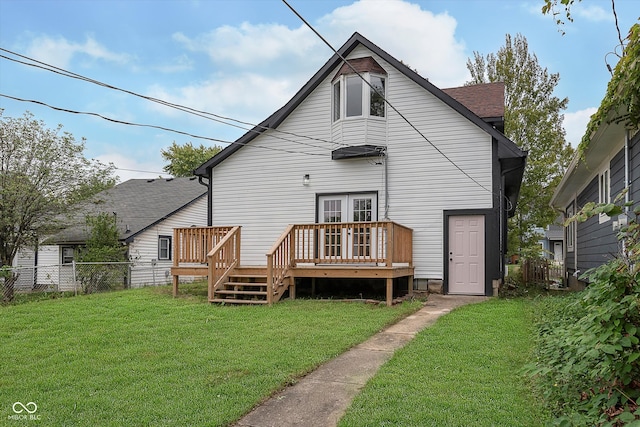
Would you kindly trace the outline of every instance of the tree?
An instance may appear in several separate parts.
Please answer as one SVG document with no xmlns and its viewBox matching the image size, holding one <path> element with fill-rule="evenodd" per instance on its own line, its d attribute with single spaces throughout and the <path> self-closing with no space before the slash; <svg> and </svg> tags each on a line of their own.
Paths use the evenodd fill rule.
<svg viewBox="0 0 640 427">
<path fill-rule="evenodd" d="M 93 264 L 77 265 L 76 271 L 85 293 L 92 293 L 105 288 L 110 288 L 125 277 L 127 266 L 123 264 L 113 264 L 124 262 L 126 258 L 126 248 L 120 241 L 115 216 L 103 212 L 94 216 L 90 215 L 86 217 L 86 223 L 90 230 L 90 235 L 84 246 L 77 251 L 77 260 L 81 263 L 99 263 Z"/>
<path fill-rule="evenodd" d="M 62 132 L 62 125 L 49 130 L 42 121 L 37 121 L 29 111 L 19 118 L 2 117 L 3 110 L 0 109 L 0 266 L 10 266 L 18 251 L 25 247 L 36 247 L 39 239 L 51 234 L 63 227 L 66 215 L 72 211 L 74 204 L 98 192 L 115 184 L 114 167 L 84 157 L 85 140 L 77 141 L 69 132 Z M 13 297 L 13 284 L 16 277 L 5 277 L 3 285 L 3 300 L 10 301 Z"/>
<path fill-rule="evenodd" d="M 568 99 L 554 96 L 553 92 L 559 80 L 559 74 L 551 74 L 540 66 L 536 55 L 529 52 L 527 39 L 519 33 L 514 39 L 507 33 L 504 47 L 500 48 L 497 54 L 490 53 L 485 57 L 474 51 L 474 60 L 469 59 L 466 63 L 473 80 L 467 84 L 473 84 L 502 81 L 505 85 L 505 134 L 523 149 L 528 151 L 527 163 L 515 214 L 509 223 L 509 252 L 521 255 L 529 250 L 537 250 L 538 236 L 533 232 L 535 227 L 545 227 L 554 222 L 557 215 L 548 204 L 573 155 L 573 149 L 565 140 L 565 134 L 562 124 L 563 117 L 561 113 L 567 106 Z"/>
<path fill-rule="evenodd" d="M 562 27 L 565 23 L 561 16 L 564 15 L 569 22 L 573 22 L 573 17 L 571 14 L 571 8 L 574 6 L 575 0 L 543 0 L 544 5 L 542 6 L 541 10 L 544 15 L 552 14 L 560 31 L 564 35 L 565 33 Z M 615 0 L 611 0 L 611 7 L 615 22 L 615 27 L 617 31 L 620 47 L 624 47 L 624 44 L 618 22 L 617 14 L 615 6 Z M 563 6 L 564 12 L 559 11 L 560 6 L 558 2 Z M 581 0 L 577 0 L 577 2 L 581 2 Z"/>
<path fill-rule="evenodd" d="M 163 170 L 176 177 L 189 177 L 193 175 L 193 171 L 199 166 L 208 160 L 223 149 L 219 146 L 215 145 L 211 147 L 206 147 L 202 145 L 195 147 L 189 142 L 181 146 L 174 141 L 170 147 L 165 150 L 161 150 L 161 154 L 164 160 L 170 163 L 162 168 Z"/>
</svg>

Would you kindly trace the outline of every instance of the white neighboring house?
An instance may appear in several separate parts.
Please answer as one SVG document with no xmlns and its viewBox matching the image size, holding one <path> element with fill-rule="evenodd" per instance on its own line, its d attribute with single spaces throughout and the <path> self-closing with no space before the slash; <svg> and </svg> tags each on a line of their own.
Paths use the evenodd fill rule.
<svg viewBox="0 0 640 427">
<path fill-rule="evenodd" d="M 62 291 L 73 289 L 72 263 L 75 249 L 84 244 L 90 232 L 85 225 L 86 216 L 106 212 L 115 216 L 121 242 L 127 246 L 127 256 L 133 263 L 128 280 L 129 286 L 138 287 L 145 285 L 171 283 L 170 271 L 173 253 L 173 229 L 181 227 L 202 226 L 207 223 L 207 208 L 206 187 L 200 184 L 196 177 L 184 178 L 132 179 L 94 196 L 91 201 L 80 204 L 71 225 L 55 236 L 45 240 L 45 244 L 40 245 L 36 253 L 31 249 L 21 250 L 14 262 L 15 267 L 37 267 L 34 274 L 21 274 L 16 289 L 35 289 L 52 287 Z"/>
</svg>

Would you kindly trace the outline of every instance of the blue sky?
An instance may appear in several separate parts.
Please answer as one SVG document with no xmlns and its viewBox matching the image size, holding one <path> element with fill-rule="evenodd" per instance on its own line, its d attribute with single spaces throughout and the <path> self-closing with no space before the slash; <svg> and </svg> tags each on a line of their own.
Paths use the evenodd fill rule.
<svg viewBox="0 0 640 427">
<path fill-rule="evenodd" d="M 250 123 L 258 123 L 284 104 L 333 54 L 280 0 L 0 0 L 0 47 L 119 88 Z M 442 88 L 459 86 L 471 79 L 465 63 L 475 50 L 483 54 L 495 52 L 505 43 L 505 34 L 523 34 L 541 66 L 561 76 L 554 95 L 570 98 L 564 121 L 568 140 L 575 145 L 582 136 L 589 117 L 600 104 L 610 77 L 605 60 L 613 67 L 618 59 L 613 53 L 619 43 L 609 0 L 584 0 L 573 7 L 574 22 L 567 22 L 562 36 L 552 17 L 540 14 L 543 1 L 473 0 L 428 1 L 424 0 L 288 0 L 291 5 L 338 49 L 356 30 Z M 244 130 L 164 107 L 141 98 L 0 58 L 0 94 L 41 101 L 56 107 L 100 114 L 120 121 L 155 125 L 226 141 L 236 140 Z M 115 164 L 121 181 L 134 178 L 165 176 L 160 150 L 176 143 L 212 144 L 212 142 L 162 130 L 111 123 L 100 118 L 57 111 L 44 106 L 0 97 L 0 105 L 6 117 L 20 117 L 28 110 L 52 128 L 60 124 L 77 138 L 86 138 L 86 156 Z M 634 0 L 616 0 L 616 9 L 623 38 L 640 14 L 640 5 Z"/>
</svg>

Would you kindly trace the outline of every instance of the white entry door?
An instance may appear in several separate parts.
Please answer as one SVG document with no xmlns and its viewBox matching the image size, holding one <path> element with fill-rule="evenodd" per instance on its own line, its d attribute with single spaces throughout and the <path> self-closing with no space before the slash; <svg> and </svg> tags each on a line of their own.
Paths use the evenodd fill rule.
<svg viewBox="0 0 640 427">
<path fill-rule="evenodd" d="M 361 194 L 348 194 L 320 196 L 318 202 L 318 217 L 320 223 L 368 222 L 377 221 L 377 199 L 375 194 L 365 193 Z M 375 244 L 370 227 L 346 227 L 336 226 L 326 228 L 323 233 L 325 237 L 320 241 L 319 248 L 320 258 L 330 258 L 357 259 L 371 256 L 371 247 Z"/>
<path fill-rule="evenodd" d="M 449 244 L 448 265 L 448 294 L 485 295 L 485 237 L 484 216 L 480 215 L 449 216 Z"/>
</svg>

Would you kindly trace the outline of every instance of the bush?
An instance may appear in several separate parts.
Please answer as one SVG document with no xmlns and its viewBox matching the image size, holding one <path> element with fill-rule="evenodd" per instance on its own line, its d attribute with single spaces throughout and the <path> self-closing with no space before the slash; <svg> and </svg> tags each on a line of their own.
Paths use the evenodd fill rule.
<svg viewBox="0 0 640 427">
<path fill-rule="evenodd" d="M 638 406 L 640 395 L 640 263 L 640 227 L 637 223 L 637 214 L 618 236 L 624 243 L 619 257 L 588 272 L 583 277 L 591 283 L 583 292 L 573 297 L 546 300 L 538 305 L 536 362 L 526 369 L 526 373 L 535 378 L 551 409 L 557 417 L 554 424 L 564 426 L 577 425 L 617 426 L 629 424 L 640 426 L 640 410 Z M 582 218 L 602 212 L 616 214 L 620 213 L 610 205 L 596 206 L 585 206 L 587 213 L 581 212 Z"/>
</svg>

